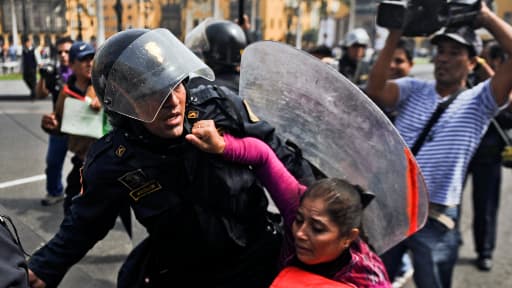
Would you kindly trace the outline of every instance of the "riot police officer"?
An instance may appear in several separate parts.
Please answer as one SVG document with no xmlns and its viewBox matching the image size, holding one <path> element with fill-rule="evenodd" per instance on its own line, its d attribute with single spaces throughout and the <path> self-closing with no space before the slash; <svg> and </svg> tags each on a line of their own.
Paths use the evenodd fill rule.
<svg viewBox="0 0 512 288">
<path fill-rule="evenodd" d="M 238 93 L 239 85 L 241 54 L 243 50 L 248 44 L 246 36 L 243 29 L 238 24 L 224 20 L 216 20 L 208 18 L 187 34 L 185 41 L 185 45 L 201 57 L 207 65 L 213 69 L 216 78 L 214 84 L 227 87 Z M 213 84 L 206 82 L 200 78 L 195 78 L 188 84 L 191 89 L 202 84 Z"/>
<path fill-rule="evenodd" d="M 264 138 L 266 133 L 254 128 L 258 123 L 244 124 L 233 120 L 236 110 L 214 108 L 222 103 L 215 99 L 224 97 L 207 86 L 191 95 L 186 86 L 186 78 L 197 75 L 213 81 L 213 71 L 200 60 L 166 29 L 145 30 L 133 29 L 115 34 L 100 47 L 95 58 L 92 77 L 94 87 L 113 124 L 114 130 L 99 140 L 90 148 L 83 170 L 83 190 L 73 201 L 72 213 L 64 219 L 59 231 L 48 243 L 34 254 L 29 263 L 31 284 L 35 287 L 55 287 L 72 264 L 78 262 L 96 242 L 103 238 L 113 225 L 121 207 L 128 204 L 132 207 L 137 220 L 146 227 L 149 235 L 129 256 L 118 277 L 118 287 L 168 287 L 174 285 L 196 287 L 268 287 L 276 272 L 275 262 L 279 251 L 281 236 L 276 226 L 268 217 L 266 196 L 249 166 L 227 162 L 213 155 L 202 152 L 186 141 L 184 136 L 189 133 L 194 122 L 203 119 L 214 119 L 217 126 L 235 135 L 241 135 L 253 130 Z"/>
<path fill-rule="evenodd" d="M 364 28 L 355 28 L 346 35 L 342 44 L 343 54 L 341 59 L 339 60 L 338 67 L 339 72 L 344 75 L 348 79 L 359 87 L 364 88 L 367 80 L 370 67 L 369 63 L 364 60 L 367 48 L 370 43 L 370 37 Z"/>
</svg>

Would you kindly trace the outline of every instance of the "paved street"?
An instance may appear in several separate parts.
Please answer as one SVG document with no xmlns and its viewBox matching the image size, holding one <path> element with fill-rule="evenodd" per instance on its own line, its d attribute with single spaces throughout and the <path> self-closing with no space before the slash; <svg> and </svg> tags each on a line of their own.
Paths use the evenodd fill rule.
<svg viewBox="0 0 512 288">
<path fill-rule="evenodd" d="M 42 207 L 39 202 L 45 193 L 45 183 L 44 176 L 47 136 L 39 127 L 41 115 L 51 110 L 51 100 L 29 101 L 28 92 L 21 81 L 4 82 L 0 81 L 0 146 L 0 212 L 14 217 L 25 249 L 30 253 L 52 236 L 57 230 L 62 218 L 62 207 L 58 205 L 50 207 Z M 512 192 L 512 170 L 508 169 L 504 171 L 504 183 L 501 196 L 501 206 L 497 248 L 495 255 L 495 265 L 491 273 L 480 272 L 473 265 L 474 255 L 470 224 L 472 213 L 470 205 L 470 186 L 465 190 L 461 228 L 465 243 L 460 249 L 460 258 L 456 268 L 453 288 L 474 287 L 509 287 L 512 282 L 512 253 L 509 249 L 512 245 L 512 224 L 509 220 L 512 216 Z M 114 287 L 118 269 L 129 251 L 145 235 L 141 226 L 135 226 L 135 239 L 129 239 L 118 220 L 116 227 L 88 253 L 86 257 L 70 270 L 60 287 Z M 71 167 L 68 154 L 64 175 L 65 176 Z M 420 67 L 416 71 L 427 71 Z M 409 283 L 408 287 L 415 287 Z"/>
</svg>

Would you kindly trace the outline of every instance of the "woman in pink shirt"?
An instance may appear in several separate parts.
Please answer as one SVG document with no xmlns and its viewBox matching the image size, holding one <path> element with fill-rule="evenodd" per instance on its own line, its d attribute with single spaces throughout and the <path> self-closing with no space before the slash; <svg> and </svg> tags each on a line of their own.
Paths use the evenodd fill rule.
<svg viewBox="0 0 512 288">
<path fill-rule="evenodd" d="M 375 196 L 359 187 L 341 179 L 334 178 L 320 179 L 307 188 L 299 183 L 286 169 L 269 147 L 259 139 L 248 137 L 239 139 L 228 134 L 220 135 L 216 129 L 214 122 L 210 120 L 203 120 L 195 123 L 190 134 L 185 137 L 200 149 L 211 153 L 222 154 L 224 158 L 236 162 L 253 165 L 257 176 L 269 192 L 284 220 L 285 228 L 285 241 L 281 261 L 282 267 L 294 267 L 307 272 L 316 274 L 343 284 L 347 287 L 391 287 L 384 265 L 380 259 L 361 238 L 362 231 L 361 226 L 363 210 Z M 272 287 L 284 287 L 277 284 L 279 275 Z"/>
</svg>

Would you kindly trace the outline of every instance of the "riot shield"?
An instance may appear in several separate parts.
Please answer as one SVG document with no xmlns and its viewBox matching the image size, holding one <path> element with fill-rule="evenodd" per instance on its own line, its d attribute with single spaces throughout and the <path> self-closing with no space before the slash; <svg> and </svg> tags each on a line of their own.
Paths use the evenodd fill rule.
<svg viewBox="0 0 512 288">
<path fill-rule="evenodd" d="M 358 88 L 333 68 L 304 52 L 287 45 L 275 42 L 264 41 L 251 44 L 242 54 L 240 85 L 240 94 L 250 105 L 255 115 L 273 125 L 280 136 L 295 143 L 302 149 L 304 157 L 329 177 L 343 178 L 375 193 L 376 197 L 365 210 L 363 221 L 370 245 L 380 254 L 393 246 L 422 227 L 427 219 L 428 201 L 427 189 L 422 175 L 412 154 L 392 124 L 376 105 Z"/>
</svg>

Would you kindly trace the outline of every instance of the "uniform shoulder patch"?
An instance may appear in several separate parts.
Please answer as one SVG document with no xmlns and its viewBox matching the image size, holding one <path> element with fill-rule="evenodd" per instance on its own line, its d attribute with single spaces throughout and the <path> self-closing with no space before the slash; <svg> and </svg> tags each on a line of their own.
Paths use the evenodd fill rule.
<svg viewBox="0 0 512 288">
<path fill-rule="evenodd" d="M 131 171 L 118 178 L 119 183 L 120 182 L 130 190 L 129 196 L 135 201 L 137 201 L 142 198 L 158 190 L 162 189 L 161 185 L 158 181 L 154 180 L 148 180 L 146 174 L 140 169 L 136 169 L 138 170 Z"/>
<path fill-rule="evenodd" d="M 118 178 L 118 180 L 128 188 L 133 190 L 142 186 L 146 183 L 148 182 L 148 180 L 146 176 L 142 170 L 140 169 L 136 169 L 138 170 L 131 171 Z"/>
<path fill-rule="evenodd" d="M 191 111 L 188 111 L 187 116 L 188 119 L 197 119 L 199 116 L 199 111 L 195 110 Z"/>
<path fill-rule="evenodd" d="M 142 186 L 137 189 L 131 191 L 129 194 L 132 198 L 134 201 L 138 201 L 141 198 L 161 189 L 162 187 L 160 183 L 155 180 L 151 180 Z"/>
<path fill-rule="evenodd" d="M 126 147 L 122 145 L 120 145 L 116 148 L 115 153 L 115 155 L 119 157 L 120 158 L 124 155 L 126 151 Z"/>
</svg>

